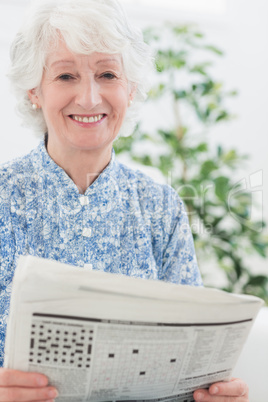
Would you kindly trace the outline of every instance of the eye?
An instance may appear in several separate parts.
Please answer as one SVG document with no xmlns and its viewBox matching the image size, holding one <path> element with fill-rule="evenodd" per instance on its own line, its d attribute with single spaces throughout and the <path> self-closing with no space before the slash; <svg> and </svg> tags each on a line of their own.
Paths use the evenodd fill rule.
<svg viewBox="0 0 268 402">
<path fill-rule="evenodd" d="M 59 76 L 58 79 L 64 81 L 68 81 L 74 78 L 70 75 L 68 74 L 63 74 Z"/>
<path fill-rule="evenodd" d="M 107 72 L 103 74 L 102 73 L 102 77 L 108 79 L 108 80 L 112 80 L 112 79 L 116 78 L 116 75 L 112 73 L 108 72 Z"/>
</svg>

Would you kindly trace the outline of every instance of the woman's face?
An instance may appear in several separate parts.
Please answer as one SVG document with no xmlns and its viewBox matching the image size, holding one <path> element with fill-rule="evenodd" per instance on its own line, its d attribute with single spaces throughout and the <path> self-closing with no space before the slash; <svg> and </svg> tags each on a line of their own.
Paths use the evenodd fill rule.
<svg viewBox="0 0 268 402">
<path fill-rule="evenodd" d="M 69 51 L 62 41 L 57 50 L 49 54 L 47 61 L 47 67 L 44 72 L 40 88 L 32 90 L 28 92 L 30 99 L 41 107 L 48 128 L 49 148 L 60 148 L 60 152 L 64 151 L 71 152 L 77 150 L 95 150 L 108 149 L 112 147 L 112 143 L 119 131 L 126 113 L 129 101 L 133 96 L 130 84 L 128 84 L 123 68 L 121 56 L 102 53 L 94 53 L 90 55 L 75 54 Z"/>
</svg>

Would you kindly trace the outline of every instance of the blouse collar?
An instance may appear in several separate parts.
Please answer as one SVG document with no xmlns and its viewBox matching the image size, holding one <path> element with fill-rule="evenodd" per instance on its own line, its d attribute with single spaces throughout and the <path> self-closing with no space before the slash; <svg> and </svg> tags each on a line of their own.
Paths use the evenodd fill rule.
<svg viewBox="0 0 268 402">
<path fill-rule="evenodd" d="M 84 194 L 80 194 L 76 185 L 64 170 L 54 162 L 52 158 L 48 154 L 44 140 L 42 140 L 32 155 L 32 162 L 38 171 L 38 175 L 42 178 L 43 183 L 52 183 L 57 189 L 58 196 L 61 200 L 61 203 L 68 205 L 72 204 L 72 201 L 76 203 L 78 199 L 84 196 L 94 196 L 98 198 L 98 202 L 104 205 L 106 205 L 116 198 L 119 192 L 117 174 L 118 165 L 115 159 L 115 152 L 112 150 L 110 162 L 93 183 L 89 186 Z"/>
</svg>

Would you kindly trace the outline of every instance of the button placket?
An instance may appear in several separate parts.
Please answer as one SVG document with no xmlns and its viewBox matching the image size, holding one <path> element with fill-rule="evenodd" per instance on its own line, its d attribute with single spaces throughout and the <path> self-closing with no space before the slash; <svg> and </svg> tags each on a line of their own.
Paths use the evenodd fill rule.
<svg viewBox="0 0 268 402">
<path fill-rule="evenodd" d="M 89 227 L 83 227 L 82 232 L 82 237 L 87 238 L 91 237 L 92 235 L 92 229 Z M 82 195 L 84 196 L 80 196 L 79 200 L 82 207 L 85 207 L 89 205 L 89 200 L 88 196 Z M 85 249 L 84 250 L 84 268 L 88 270 L 92 270 L 93 269 L 93 265 L 90 263 L 86 263 L 85 260 L 88 260 L 88 255 L 86 258 L 85 253 Z M 83 208 L 83 211 L 84 221 L 83 225 L 85 225 L 87 221 L 85 218 L 86 215 L 87 217 L 88 210 L 87 212 L 87 208 Z M 84 243 L 84 245 L 84 249 L 86 246 Z"/>
<path fill-rule="evenodd" d="M 90 227 L 84 227 L 82 230 L 82 236 L 85 237 L 91 237 L 92 233 L 92 231 Z M 89 204 L 89 200 L 87 196 L 81 196 L 80 199 L 80 204 L 83 206 L 87 206 Z"/>
</svg>

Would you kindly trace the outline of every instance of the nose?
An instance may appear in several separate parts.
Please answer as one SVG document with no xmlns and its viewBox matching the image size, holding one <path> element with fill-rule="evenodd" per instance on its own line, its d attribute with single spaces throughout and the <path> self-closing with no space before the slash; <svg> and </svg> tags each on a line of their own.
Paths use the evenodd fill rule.
<svg viewBox="0 0 268 402">
<path fill-rule="evenodd" d="M 94 78 L 95 77 L 88 77 L 80 81 L 77 93 L 75 103 L 84 109 L 88 111 L 89 111 L 100 104 L 101 104 L 102 100 L 102 99 L 100 91 L 100 87 L 99 85 Z"/>
</svg>

